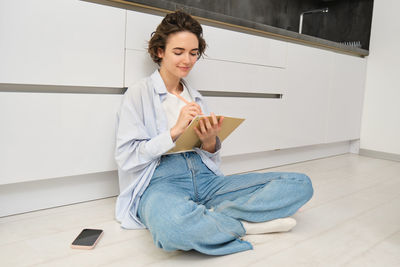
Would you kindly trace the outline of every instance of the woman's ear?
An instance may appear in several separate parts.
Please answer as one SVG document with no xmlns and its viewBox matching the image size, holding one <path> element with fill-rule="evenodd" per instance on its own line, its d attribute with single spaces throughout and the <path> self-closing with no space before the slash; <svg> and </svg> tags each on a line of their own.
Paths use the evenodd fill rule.
<svg viewBox="0 0 400 267">
<path fill-rule="evenodd" d="M 163 49 L 159 47 L 157 51 L 157 55 L 161 60 L 164 56 L 164 50 Z"/>
</svg>

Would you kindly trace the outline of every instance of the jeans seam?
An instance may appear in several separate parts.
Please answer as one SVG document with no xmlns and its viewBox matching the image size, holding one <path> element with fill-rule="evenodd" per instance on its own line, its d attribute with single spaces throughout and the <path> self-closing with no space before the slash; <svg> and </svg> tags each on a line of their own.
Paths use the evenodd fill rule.
<svg viewBox="0 0 400 267">
<path fill-rule="evenodd" d="M 185 156 L 186 161 L 191 174 L 192 181 L 194 193 L 194 201 L 197 202 L 199 198 L 198 193 L 196 182 L 195 172 L 193 166 L 191 158 L 184 154 Z"/>
<path fill-rule="evenodd" d="M 207 201 L 217 196 L 223 195 L 229 193 L 236 192 L 240 190 L 247 189 L 253 186 L 264 185 L 267 183 L 265 182 L 260 182 L 262 183 L 258 183 L 251 186 L 247 186 L 235 189 L 236 190 L 226 191 L 221 193 L 217 193 L 213 195 L 214 196 L 209 198 L 205 201 Z"/>
<path fill-rule="evenodd" d="M 194 191 L 194 195 L 195 199 L 194 199 L 196 203 L 197 203 L 199 199 L 198 192 L 196 184 L 196 178 L 193 170 L 191 170 L 192 178 L 193 185 Z"/>
</svg>

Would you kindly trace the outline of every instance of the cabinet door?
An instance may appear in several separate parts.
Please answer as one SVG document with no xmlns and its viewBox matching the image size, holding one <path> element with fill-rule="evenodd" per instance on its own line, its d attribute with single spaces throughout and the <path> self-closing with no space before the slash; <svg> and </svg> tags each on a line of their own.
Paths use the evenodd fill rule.
<svg viewBox="0 0 400 267">
<path fill-rule="evenodd" d="M 287 102 L 288 107 L 287 128 L 292 134 L 291 147 L 325 143 L 325 131 L 328 97 L 331 85 L 332 67 L 333 53 L 324 50 L 293 44 L 289 44 L 288 51 L 288 68 L 287 66 L 288 92 L 284 97 Z"/>
<path fill-rule="evenodd" d="M 115 140 L 115 127 L 116 115 L 122 99 L 122 95 L 114 94 L 77 94 L 0 92 L 0 123 L 1 127 L 0 136 L 0 185 L 5 184 L 76 175 L 116 170 L 116 165 L 114 160 Z"/>
<path fill-rule="evenodd" d="M 39 84 L 68 85 L 117 87 L 123 87 L 124 48 L 125 32 L 125 10 L 77 0 L 49 0 L 23 1 L 1 0 L 0 5 L 0 83 Z"/>
<path fill-rule="evenodd" d="M 360 137 L 361 118 L 365 87 L 366 69 L 366 59 L 339 54 L 335 54 L 333 72 L 332 83 L 329 94 L 326 134 L 326 143 L 347 140 L 359 139 Z"/>
<path fill-rule="evenodd" d="M 227 30 L 209 26 L 203 26 L 204 32 L 204 37 L 208 45 L 206 52 L 207 57 L 214 59 L 248 63 L 253 64 L 285 68 L 286 62 L 287 42 L 272 39 L 239 32 Z"/>
<path fill-rule="evenodd" d="M 213 60 L 205 58 L 198 61 L 189 75 L 188 79 L 193 87 L 199 90 L 215 91 L 236 92 L 285 94 L 287 88 L 285 76 L 285 69 L 251 64 Z"/>
</svg>

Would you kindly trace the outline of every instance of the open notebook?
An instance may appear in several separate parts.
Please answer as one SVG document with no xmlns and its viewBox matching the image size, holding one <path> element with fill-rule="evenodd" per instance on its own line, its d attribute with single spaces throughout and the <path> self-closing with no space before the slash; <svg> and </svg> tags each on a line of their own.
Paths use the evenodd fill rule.
<svg viewBox="0 0 400 267">
<path fill-rule="evenodd" d="M 211 120 L 211 116 L 196 116 L 192 121 L 186 129 L 180 136 L 176 141 L 176 146 L 166 153 L 171 153 L 182 152 L 191 150 L 195 147 L 201 147 L 201 142 L 196 133 L 194 128 L 199 126 L 199 121 L 202 117 Z M 218 135 L 221 142 L 227 138 L 245 119 L 239 118 L 229 117 L 223 116 L 224 118 L 222 125 L 221 130 Z M 219 122 L 221 116 L 216 116 Z"/>
</svg>

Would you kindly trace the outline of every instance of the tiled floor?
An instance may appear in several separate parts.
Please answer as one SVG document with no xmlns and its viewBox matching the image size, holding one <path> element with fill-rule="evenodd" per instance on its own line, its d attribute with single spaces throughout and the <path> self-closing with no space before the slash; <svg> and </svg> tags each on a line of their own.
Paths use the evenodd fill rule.
<svg viewBox="0 0 400 267">
<path fill-rule="evenodd" d="M 111 198 L 19 215 L 0 218 L 0 266 L 9 266 L 132 266 L 287 266 L 400 266 L 400 162 L 395 162 L 364 157 L 352 154 L 338 156 L 269 169 L 264 171 L 293 171 L 306 173 L 312 178 L 315 192 L 313 199 L 294 216 L 299 224 L 290 232 L 285 233 L 251 236 L 255 250 L 217 257 L 203 255 L 194 251 L 186 252 L 180 251 L 169 253 L 155 247 L 147 230 L 123 230 L 114 219 L 115 198 Z M 69 245 L 82 228 L 100 228 L 104 230 L 104 235 L 95 249 L 87 251 L 70 249 Z"/>
</svg>

